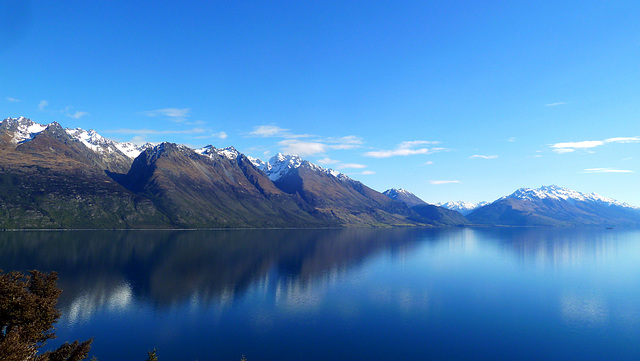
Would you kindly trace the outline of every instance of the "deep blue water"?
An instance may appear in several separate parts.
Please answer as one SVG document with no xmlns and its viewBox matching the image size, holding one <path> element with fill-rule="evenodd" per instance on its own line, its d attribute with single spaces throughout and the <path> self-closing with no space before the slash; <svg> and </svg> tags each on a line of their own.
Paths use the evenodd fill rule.
<svg viewBox="0 0 640 361">
<path fill-rule="evenodd" d="M 145 360 L 148 349 L 157 348 L 160 360 L 239 360 L 244 354 L 249 361 L 275 360 L 640 360 L 640 231 L 595 229 L 459 228 L 434 230 L 406 229 L 188 231 L 0 232 L 0 269 L 58 271 L 63 292 L 59 304 L 62 314 L 53 346 L 66 340 L 95 338 L 92 353 L 100 360 Z"/>
</svg>

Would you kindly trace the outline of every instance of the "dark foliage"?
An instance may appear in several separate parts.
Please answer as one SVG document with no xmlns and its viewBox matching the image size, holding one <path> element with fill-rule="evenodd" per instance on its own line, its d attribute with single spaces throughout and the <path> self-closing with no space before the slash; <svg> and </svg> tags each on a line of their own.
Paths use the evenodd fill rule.
<svg viewBox="0 0 640 361">
<path fill-rule="evenodd" d="M 18 272 L 12 272 L 5 274 L 0 271 L 0 361 L 78 361 L 86 359 L 91 346 L 92 339 L 81 343 L 77 341 L 70 343 L 65 343 L 56 350 L 38 354 L 39 349 L 43 347 L 47 340 L 55 338 L 52 328 L 60 316 L 60 311 L 56 309 L 57 300 L 62 290 L 56 287 L 57 276 L 55 272 L 47 274 L 37 271 L 31 271 L 29 275 Z"/>
</svg>

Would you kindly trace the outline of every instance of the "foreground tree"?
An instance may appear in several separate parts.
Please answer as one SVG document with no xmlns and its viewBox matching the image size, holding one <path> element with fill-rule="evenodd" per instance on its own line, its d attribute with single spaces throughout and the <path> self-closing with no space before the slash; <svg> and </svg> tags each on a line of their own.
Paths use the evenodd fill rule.
<svg viewBox="0 0 640 361">
<path fill-rule="evenodd" d="M 56 308 L 57 300 L 62 290 L 56 287 L 57 275 L 54 271 L 48 274 L 37 271 L 30 271 L 29 276 L 19 272 L 12 272 L 5 274 L 0 269 L 0 361 L 78 361 L 86 359 L 92 343 L 92 339 L 82 342 L 65 343 L 56 350 L 38 354 L 39 349 L 43 347 L 47 340 L 55 338 L 55 334 L 52 330 L 54 323 L 60 318 L 60 311 Z"/>
</svg>

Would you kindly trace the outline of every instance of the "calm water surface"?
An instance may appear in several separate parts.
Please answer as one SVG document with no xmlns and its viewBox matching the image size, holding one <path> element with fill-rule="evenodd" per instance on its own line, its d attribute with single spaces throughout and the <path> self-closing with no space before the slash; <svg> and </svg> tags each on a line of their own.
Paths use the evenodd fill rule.
<svg viewBox="0 0 640 361">
<path fill-rule="evenodd" d="M 189 231 L 0 232 L 0 267 L 6 271 L 34 269 L 59 271 L 62 294 L 59 305 L 63 315 L 57 326 L 58 342 L 95 337 L 92 353 L 101 360 L 145 360 L 147 350 L 158 347 L 160 360 L 238 360 L 245 354 L 249 361 L 270 360 L 640 360 L 640 230 L 487 228 L 430 230 L 400 229 Z"/>
</svg>

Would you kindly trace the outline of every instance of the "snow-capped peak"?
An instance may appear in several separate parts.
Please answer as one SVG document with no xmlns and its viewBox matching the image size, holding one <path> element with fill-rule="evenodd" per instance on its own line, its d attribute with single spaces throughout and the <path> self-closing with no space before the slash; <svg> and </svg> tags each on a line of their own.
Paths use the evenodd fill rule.
<svg viewBox="0 0 640 361">
<path fill-rule="evenodd" d="M 572 202 L 580 201 L 581 202 L 595 202 L 603 204 L 634 208 L 626 203 L 619 202 L 613 199 L 601 196 L 595 193 L 584 193 L 555 185 L 551 185 L 549 186 L 543 186 L 537 189 L 525 188 L 520 188 L 510 195 L 500 199 L 511 198 L 527 200 L 552 199 L 560 199 Z"/>
<path fill-rule="evenodd" d="M 297 155 L 286 155 L 279 153 L 274 156 L 261 168 L 268 176 L 273 182 L 289 172 L 290 170 L 299 168 L 303 163 L 302 158 Z"/>
<path fill-rule="evenodd" d="M 260 169 L 264 171 L 263 167 L 264 168 L 269 165 L 269 164 L 265 162 L 258 158 L 250 157 L 252 156 L 247 156 L 247 157 L 252 164 L 259 169 Z"/>
<path fill-rule="evenodd" d="M 134 159 L 143 151 L 148 147 L 153 145 L 148 143 L 141 146 L 128 142 L 118 142 L 103 137 L 94 130 L 92 129 L 87 131 L 80 128 L 72 129 L 67 128 L 65 131 L 71 138 L 79 141 L 96 153 L 108 153 L 110 154 L 119 151 L 121 152 L 129 158 Z"/>
<path fill-rule="evenodd" d="M 382 193 L 392 198 L 394 198 L 401 194 L 408 195 L 412 195 L 414 194 L 402 188 L 398 189 L 394 188 L 390 188 Z"/>
<path fill-rule="evenodd" d="M 303 166 L 309 167 L 311 169 L 331 175 L 342 181 L 350 180 L 349 176 L 332 169 L 326 169 L 308 161 L 304 160 L 298 155 L 287 155 L 280 153 L 278 153 L 269 160 L 269 162 L 265 162 L 257 158 L 248 157 L 251 162 L 258 168 L 267 174 L 270 179 L 274 181 L 289 173 L 291 170 L 299 168 Z"/>
<path fill-rule="evenodd" d="M 72 129 L 66 128 L 64 130 L 69 137 L 82 143 L 94 152 L 102 154 L 109 154 L 121 152 L 127 157 L 132 159 L 136 157 L 145 149 L 152 145 L 149 143 L 141 146 L 127 142 L 117 142 L 103 137 L 94 130 L 84 130 L 80 128 Z M 46 125 L 36 123 L 31 120 L 21 116 L 17 118 L 7 118 L 2 123 L 2 128 L 12 136 L 12 140 L 14 144 L 21 144 L 32 140 L 35 136 L 51 126 L 60 127 L 57 122 Z"/>
<path fill-rule="evenodd" d="M 207 156 L 212 157 L 215 155 L 222 156 L 232 160 L 237 158 L 240 154 L 240 152 L 236 150 L 232 145 L 228 147 L 219 149 L 211 145 L 208 145 L 201 148 L 195 150 L 196 153 Z"/>
<path fill-rule="evenodd" d="M 470 213 L 476 209 L 489 204 L 489 202 L 484 201 L 477 203 L 468 202 L 462 201 L 451 201 L 444 203 L 438 203 L 435 205 L 445 208 L 456 211 L 460 213 L 465 216 Z"/>
<path fill-rule="evenodd" d="M 7 131 L 11 132 L 13 136 L 12 140 L 14 144 L 20 144 L 28 141 L 32 139 L 39 133 L 43 131 L 47 128 L 47 125 L 38 124 L 27 118 L 21 116 L 17 118 L 6 118 L 3 122 L 4 127 Z"/>
</svg>

